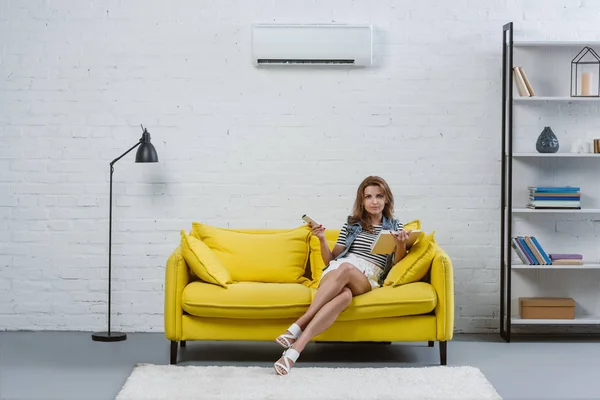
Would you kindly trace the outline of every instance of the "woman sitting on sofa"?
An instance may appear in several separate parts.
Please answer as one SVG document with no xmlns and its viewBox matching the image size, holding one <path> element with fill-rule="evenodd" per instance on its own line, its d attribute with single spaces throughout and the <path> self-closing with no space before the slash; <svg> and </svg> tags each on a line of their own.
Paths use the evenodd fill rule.
<svg viewBox="0 0 600 400">
<path fill-rule="evenodd" d="M 286 349 L 281 357 L 274 365 L 277 375 L 287 375 L 307 344 L 316 336 L 331 326 L 341 312 L 351 304 L 352 297 L 366 293 L 380 286 L 391 267 L 406 255 L 406 245 L 410 231 L 403 231 L 403 224 L 393 218 L 394 198 L 388 185 L 382 177 L 368 176 L 358 187 L 352 214 L 341 230 L 335 246 L 331 252 L 324 234 L 325 228 L 321 226 L 310 226 L 313 234 L 319 238 L 322 257 L 326 265 L 313 301 L 306 313 L 290 326 L 286 332 L 275 340 Z M 381 229 L 395 231 L 396 245 L 394 253 L 387 255 L 370 254 L 370 248 Z"/>
</svg>

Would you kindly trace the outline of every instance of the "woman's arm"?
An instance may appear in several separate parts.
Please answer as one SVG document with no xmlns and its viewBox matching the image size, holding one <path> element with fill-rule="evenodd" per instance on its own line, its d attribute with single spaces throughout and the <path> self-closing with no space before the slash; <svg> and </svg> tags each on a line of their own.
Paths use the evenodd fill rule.
<svg viewBox="0 0 600 400">
<path fill-rule="evenodd" d="M 329 249 L 329 243 L 328 243 L 324 233 L 325 229 L 322 225 L 315 227 L 311 227 L 313 235 L 317 236 L 319 240 L 320 244 L 322 258 L 326 266 L 328 266 L 331 260 L 335 258 L 345 249 L 344 245 L 347 232 L 347 222 L 342 228 L 338 237 L 336 244 L 332 250 Z"/>
<path fill-rule="evenodd" d="M 332 251 L 330 250 L 326 239 L 320 239 L 321 255 L 325 265 L 329 265 L 330 261 L 339 255 L 345 248 L 344 246 L 338 245 L 336 244 Z"/>
<path fill-rule="evenodd" d="M 397 232 L 394 235 L 396 239 L 396 246 L 394 254 L 394 263 L 397 263 L 404 258 L 407 253 L 407 249 L 406 244 L 408 240 L 411 230 L 405 231 L 403 225 L 399 221 L 396 227 Z"/>
<path fill-rule="evenodd" d="M 396 251 L 395 249 L 394 263 L 397 263 L 404 258 L 407 253 L 406 247 L 406 243 L 405 241 L 401 243 L 397 241 Z"/>
</svg>

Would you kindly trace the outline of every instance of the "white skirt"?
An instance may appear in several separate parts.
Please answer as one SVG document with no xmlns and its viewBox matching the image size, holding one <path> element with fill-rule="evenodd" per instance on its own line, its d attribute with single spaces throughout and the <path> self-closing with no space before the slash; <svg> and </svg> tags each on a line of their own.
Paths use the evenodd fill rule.
<svg viewBox="0 0 600 400">
<path fill-rule="evenodd" d="M 379 287 L 378 279 L 383 271 L 383 269 L 377 265 L 371 262 L 352 253 L 348 253 L 346 256 L 330 262 L 329 267 L 322 273 L 321 279 L 328 273 L 336 269 L 343 263 L 350 263 L 364 274 L 368 279 L 371 285 L 372 289 Z"/>
</svg>

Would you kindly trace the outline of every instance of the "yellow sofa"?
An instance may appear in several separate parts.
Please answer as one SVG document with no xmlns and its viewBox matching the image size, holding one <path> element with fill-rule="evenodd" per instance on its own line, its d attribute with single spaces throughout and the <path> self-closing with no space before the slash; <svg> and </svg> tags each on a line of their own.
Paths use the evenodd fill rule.
<svg viewBox="0 0 600 400">
<path fill-rule="evenodd" d="M 318 240 L 306 226 L 289 230 L 242 230 L 220 229 L 193 222 L 193 230 L 188 234 L 182 230 L 182 242 L 169 257 L 166 266 L 164 317 L 166 339 L 171 340 L 170 363 L 177 364 L 178 343 L 184 348 L 187 340 L 229 340 L 272 341 L 305 312 L 313 299 L 323 266 Z M 432 241 L 432 260 L 427 262 L 425 276 L 414 282 L 394 286 L 387 282 L 381 287 L 353 299 L 351 305 L 343 311 L 333 325 L 313 340 L 321 342 L 415 342 L 426 341 L 431 348 L 439 340 L 440 362 L 446 366 L 447 342 L 453 338 L 454 316 L 454 298 L 453 271 L 451 260 L 438 244 Z M 330 249 L 335 243 L 339 230 L 326 230 Z"/>
</svg>

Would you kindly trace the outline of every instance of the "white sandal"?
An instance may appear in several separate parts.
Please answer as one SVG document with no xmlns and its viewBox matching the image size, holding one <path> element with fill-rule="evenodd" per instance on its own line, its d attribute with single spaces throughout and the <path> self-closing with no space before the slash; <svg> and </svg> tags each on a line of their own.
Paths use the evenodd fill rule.
<svg viewBox="0 0 600 400">
<path fill-rule="evenodd" d="M 277 362 L 273 365 L 277 375 L 287 375 L 292 367 L 288 360 L 290 360 L 294 363 L 296 362 L 300 354 L 300 353 L 291 347 L 283 352 L 283 358 L 284 364 Z M 285 371 L 285 373 L 280 372 L 280 370 L 276 367 L 279 367 Z"/>
<path fill-rule="evenodd" d="M 277 337 L 275 341 L 285 349 L 288 349 L 294 344 L 290 342 L 290 339 L 297 340 L 300 335 L 301 335 L 302 331 L 300 327 L 294 322 L 287 330 L 290 334 L 285 333 Z M 285 341 L 284 344 L 281 340 Z"/>
</svg>

